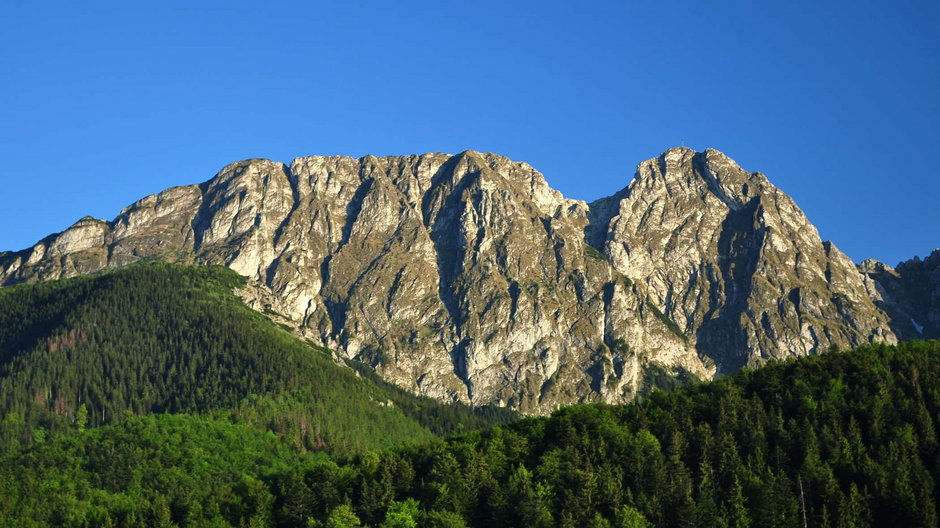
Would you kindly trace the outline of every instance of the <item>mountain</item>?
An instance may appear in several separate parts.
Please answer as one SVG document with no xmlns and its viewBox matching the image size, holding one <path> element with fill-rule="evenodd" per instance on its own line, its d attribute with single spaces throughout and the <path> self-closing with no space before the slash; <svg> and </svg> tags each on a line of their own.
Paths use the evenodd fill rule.
<svg viewBox="0 0 940 528">
<path fill-rule="evenodd" d="M 183 266 L 152 262 L 132 265 L 97 274 L 0 289 L 0 446 L 8 448 L 69 430 L 123 423 L 131 416 L 171 413 L 216 416 L 280 436 L 299 449 L 339 453 L 429 441 L 441 434 L 509 421 L 516 415 L 506 410 L 448 405 L 414 395 L 350 368 L 325 349 L 305 343 L 243 304 L 232 290 L 247 287 L 245 278 L 225 268 L 210 266 Z"/>
<path fill-rule="evenodd" d="M 304 157 L 285 164 L 255 159 L 232 163 L 204 184 L 173 188 L 137 201 L 109 222 L 88 217 L 22 251 L 0 254 L 0 285 L 77 275 L 148 259 L 228 266 L 258 286 L 243 293 L 248 304 L 345 357 L 372 365 L 383 378 L 416 393 L 448 401 L 509 406 L 528 412 L 543 412 L 571 402 L 626 402 L 665 375 L 704 379 L 768 360 L 897 339 L 897 311 L 888 310 L 887 289 L 857 267 L 830 242 L 824 242 L 796 204 L 761 174 L 746 172 L 721 152 L 675 148 L 640 164 L 632 183 L 615 195 L 590 203 L 563 198 L 533 167 L 498 155 L 473 152 L 396 157 Z M 905 292 L 897 289 L 895 304 L 907 306 Z"/>
<path fill-rule="evenodd" d="M 606 227 L 606 235 L 600 237 L 615 269 L 644 286 L 658 308 L 692 338 L 700 354 L 715 359 L 719 372 L 732 372 L 744 365 L 756 364 L 765 359 L 817 353 L 834 346 L 843 347 L 871 341 L 895 342 L 889 318 L 874 305 L 880 298 L 871 296 L 854 263 L 830 242 L 822 242 L 817 231 L 790 197 L 771 184 L 763 174 L 745 172 L 725 155 L 712 149 L 699 154 L 689 149 L 672 149 L 657 159 L 641 163 L 633 182 L 619 194 L 592 204 L 599 224 Z"/>
<path fill-rule="evenodd" d="M 859 269 L 874 281 L 876 291 L 872 297 L 880 298 L 879 306 L 891 316 L 893 330 L 900 339 L 940 339 L 940 249 L 934 249 L 930 255 L 922 260 L 917 257 L 899 264 L 894 268 L 870 258 L 859 265 Z"/>
</svg>

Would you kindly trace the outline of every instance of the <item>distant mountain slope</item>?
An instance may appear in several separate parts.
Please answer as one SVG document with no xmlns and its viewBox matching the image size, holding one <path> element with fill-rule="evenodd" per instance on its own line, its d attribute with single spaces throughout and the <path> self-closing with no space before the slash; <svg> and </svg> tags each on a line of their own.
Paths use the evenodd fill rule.
<svg viewBox="0 0 940 528">
<path fill-rule="evenodd" d="M 53 432 L 76 427 L 76 422 L 88 427 L 119 423 L 131 415 L 158 413 L 211 413 L 277 432 L 302 448 L 346 451 L 431 440 L 437 434 L 513 418 L 507 411 L 448 406 L 415 396 L 336 363 L 327 350 L 308 345 L 246 306 L 231 291 L 244 285 L 246 280 L 226 268 L 143 263 L 96 275 L 0 289 L 0 418 L 0 431 L 7 442 L 29 442 L 38 427 Z"/>
<path fill-rule="evenodd" d="M 119 425 L 65 434 L 30 448 L 0 456 L 0 517 L 13 526 L 60 525 L 93 526 L 252 526 L 263 527 L 346 526 L 509 527 L 585 526 L 590 527 L 830 527 L 937 526 L 940 473 L 937 430 L 940 414 L 940 342 L 908 342 L 896 347 L 879 345 L 772 364 L 707 383 L 687 385 L 671 393 L 655 392 L 645 401 L 623 406 L 591 405 L 561 409 L 548 418 L 539 417 L 426 444 L 360 455 L 340 461 L 293 452 L 270 435 L 207 417 L 175 416 L 134 417 Z"/>
<path fill-rule="evenodd" d="M 474 152 L 393 157 L 304 157 L 287 164 L 255 159 L 230 164 L 204 184 L 167 189 L 126 207 L 112 222 L 87 218 L 25 250 L 0 255 L 0 284 L 12 284 L 86 273 L 147 258 L 228 266 L 264 289 L 252 306 L 278 313 L 313 342 L 331 347 L 344 357 L 372 365 L 383 378 L 411 391 L 449 401 L 502 405 L 542 414 L 568 402 L 629 402 L 660 372 L 704 379 L 763 361 L 877 342 L 896 343 L 895 325 L 876 285 L 830 242 L 824 242 L 794 201 L 759 173 L 746 172 L 719 151 L 675 148 L 640 164 L 631 184 L 619 192 L 590 204 L 561 197 L 533 167 L 497 155 Z"/>
<path fill-rule="evenodd" d="M 922 260 L 916 257 L 910 260 L 900 263 L 894 268 L 872 259 L 867 260 L 860 264 L 859 269 L 874 281 L 880 301 L 878 305 L 891 315 L 892 328 L 900 339 L 940 339 L 940 249 L 935 249 L 929 256 Z"/>
</svg>

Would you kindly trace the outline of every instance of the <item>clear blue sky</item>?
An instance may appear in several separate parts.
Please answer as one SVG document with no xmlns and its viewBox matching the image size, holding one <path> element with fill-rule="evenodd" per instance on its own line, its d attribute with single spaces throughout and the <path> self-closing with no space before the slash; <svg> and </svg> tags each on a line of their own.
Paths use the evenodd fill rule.
<svg viewBox="0 0 940 528">
<path fill-rule="evenodd" d="M 257 156 L 281 160 L 312 154 L 377 155 L 474 150 L 491 151 L 531 163 L 568 197 L 590 200 L 613 193 L 628 184 L 637 163 L 677 144 L 722 150 L 749 170 L 762 172 L 795 199 L 821 231 L 857 261 L 871 256 L 892 264 L 940 245 L 940 1 L 681 2 L 337 2 L 341 7 L 313 2 L 95 2 L 7 3 L 0 37 L 0 152 L 3 160 L 0 193 L 0 249 L 20 249 L 86 215 L 112 219 L 125 204 L 166 187 L 205 181 L 230 161 Z"/>
</svg>

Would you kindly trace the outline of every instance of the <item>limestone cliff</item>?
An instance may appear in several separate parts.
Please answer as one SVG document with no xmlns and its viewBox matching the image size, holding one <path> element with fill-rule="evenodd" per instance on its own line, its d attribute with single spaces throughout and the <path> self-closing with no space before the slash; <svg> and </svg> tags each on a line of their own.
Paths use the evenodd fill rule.
<svg viewBox="0 0 940 528">
<path fill-rule="evenodd" d="M 896 341 L 878 286 L 830 243 L 823 241 L 793 201 L 758 173 L 746 173 L 720 152 L 673 149 L 640 165 L 632 183 L 617 194 L 590 204 L 561 197 L 533 167 L 497 155 L 472 152 L 395 157 L 305 157 L 286 164 L 257 159 L 233 163 L 203 184 L 168 189 L 127 206 L 112 222 L 87 218 L 23 251 L 0 254 L 0 285 L 74 275 L 151 258 L 182 262 L 223 264 L 251 278 L 259 288 L 249 301 L 345 356 L 372 364 L 387 379 L 425 395 L 477 404 L 497 403 L 536 413 L 578 401 L 627 402 L 643 387 L 644 367 L 652 364 L 704 378 L 763 360 L 874 341 Z"/>
<path fill-rule="evenodd" d="M 768 359 L 823 352 L 833 346 L 844 348 L 874 341 L 896 342 L 887 317 L 873 302 L 880 300 L 865 288 L 866 277 L 858 272 L 853 262 L 829 242 L 822 242 L 816 229 L 790 197 L 771 184 L 763 174 L 746 172 L 716 149 L 700 153 L 677 147 L 652 160 L 641 163 L 631 184 L 615 197 L 594 202 L 596 230 L 603 231 L 603 246 L 616 270 L 644 285 L 658 307 L 681 328 L 701 355 L 715 359 L 719 372 L 731 372 L 745 365 L 756 365 Z"/>
</svg>

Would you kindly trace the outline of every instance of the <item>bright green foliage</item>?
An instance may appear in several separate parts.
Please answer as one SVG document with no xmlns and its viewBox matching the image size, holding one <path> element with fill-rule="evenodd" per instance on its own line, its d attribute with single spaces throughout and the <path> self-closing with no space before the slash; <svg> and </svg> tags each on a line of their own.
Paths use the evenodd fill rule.
<svg viewBox="0 0 940 528">
<path fill-rule="evenodd" d="M 325 523 L 325 528 L 355 528 L 361 526 L 360 520 L 348 504 L 342 504 L 334 509 L 330 514 Z"/>
<path fill-rule="evenodd" d="M 75 423 L 78 431 L 84 431 L 86 427 L 88 419 L 88 413 L 86 405 L 83 403 L 79 405 L 76 415 Z"/>
<path fill-rule="evenodd" d="M 417 528 L 420 511 L 419 503 L 414 498 L 409 498 L 404 501 L 393 501 L 390 503 L 384 519 L 379 528 Z"/>
<path fill-rule="evenodd" d="M 19 453 L 8 455 L 0 461 L 0 482 L 7 484 L 0 493 L 0 505 L 5 506 L 0 517 L 8 520 L 29 519 L 53 526 L 87 523 L 92 526 L 104 525 L 108 518 L 118 526 L 140 524 L 169 526 L 171 522 L 192 526 L 214 524 L 234 526 L 271 518 L 275 499 L 262 480 L 269 475 L 282 472 L 299 463 L 315 463 L 313 458 L 301 456 L 270 433 L 260 433 L 247 427 L 207 418 L 184 415 L 156 415 L 128 419 L 118 426 L 107 426 L 59 437 Z"/>
</svg>

